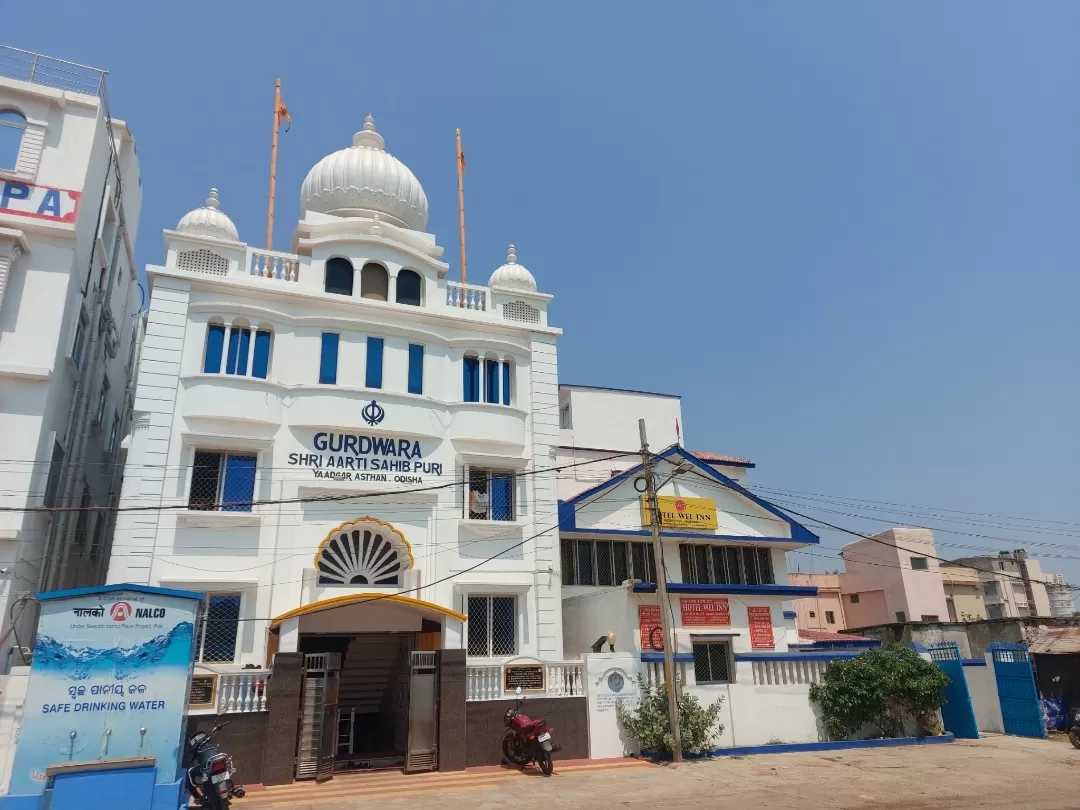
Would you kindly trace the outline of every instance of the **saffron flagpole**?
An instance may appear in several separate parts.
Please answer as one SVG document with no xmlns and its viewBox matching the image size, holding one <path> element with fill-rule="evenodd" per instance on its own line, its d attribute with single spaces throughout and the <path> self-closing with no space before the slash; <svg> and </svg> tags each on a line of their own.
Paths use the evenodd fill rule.
<svg viewBox="0 0 1080 810">
<path fill-rule="evenodd" d="M 457 128 L 456 135 L 457 188 L 458 192 L 460 256 L 461 268 L 461 284 L 467 283 L 466 264 L 465 217 L 464 211 L 463 178 L 465 167 L 465 158 L 462 148 L 461 131 Z M 461 307 L 465 307 L 465 294 L 462 290 Z"/>
<path fill-rule="evenodd" d="M 271 157 L 267 233 L 267 250 L 271 251 L 273 247 L 274 208 L 276 189 L 276 169 L 280 123 L 283 117 L 291 125 L 291 117 L 281 97 L 281 80 L 277 78 L 275 88 L 273 128 L 271 151 Z"/>
</svg>

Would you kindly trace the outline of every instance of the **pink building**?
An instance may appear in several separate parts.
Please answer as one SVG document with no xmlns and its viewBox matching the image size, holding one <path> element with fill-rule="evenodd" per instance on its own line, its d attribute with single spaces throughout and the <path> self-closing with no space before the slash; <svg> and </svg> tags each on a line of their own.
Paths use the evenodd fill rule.
<svg viewBox="0 0 1080 810">
<path fill-rule="evenodd" d="M 796 615 L 796 625 L 802 638 L 802 631 L 837 631 L 846 629 L 846 624 L 838 574 L 817 574 L 789 573 L 789 584 L 816 586 L 819 594 L 815 597 L 794 600 L 793 605 Z"/>
</svg>

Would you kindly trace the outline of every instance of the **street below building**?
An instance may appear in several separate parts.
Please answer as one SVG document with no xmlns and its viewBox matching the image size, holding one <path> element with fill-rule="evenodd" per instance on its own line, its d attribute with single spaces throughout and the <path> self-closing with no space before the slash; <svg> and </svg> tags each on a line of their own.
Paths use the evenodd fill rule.
<svg viewBox="0 0 1080 810">
<path fill-rule="evenodd" d="M 764 755 L 685 763 L 679 766 L 652 766 L 634 759 L 556 764 L 556 775 L 546 779 L 534 769 L 479 768 L 457 773 L 436 773 L 408 776 L 395 773 L 372 773 L 340 776 L 325 785 L 300 784 L 263 789 L 234 804 L 235 810 L 309 810 L 343 810 L 378 806 L 383 810 L 502 810 L 507 807 L 579 808 L 635 807 L 765 809 L 810 808 L 921 810 L 946 806 L 952 810 L 1021 806 L 1029 810 L 1061 810 L 1080 807 L 1080 752 L 1059 740 L 1050 741 L 993 735 L 977 741 L 959 741 L 951 745 L 919 746 L 837 752 Z"/>
</svg>

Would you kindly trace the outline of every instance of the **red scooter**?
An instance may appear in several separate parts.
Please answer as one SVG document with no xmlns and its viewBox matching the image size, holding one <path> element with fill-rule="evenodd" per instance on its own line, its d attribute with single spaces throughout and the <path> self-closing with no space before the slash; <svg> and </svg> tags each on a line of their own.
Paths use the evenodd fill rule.
<svg viewBox="0 0 1080 810">
<path fill-rule="evenodd" d="M 503 739 L 502 746 L 504 757 L 512 764 L 522 767 L 534 761 L 545 776 L 550 776 L 553 771 L 552 752 L 561 748 L 551 740 L 552 730 L 544 719 L 532 719 L 518 711 L 524 701 L 520 687 L 516 691 L 518 699 L 514 707 L 507 709 L 504 718 L 504 724 L 509 730 Z"/>
</svg>

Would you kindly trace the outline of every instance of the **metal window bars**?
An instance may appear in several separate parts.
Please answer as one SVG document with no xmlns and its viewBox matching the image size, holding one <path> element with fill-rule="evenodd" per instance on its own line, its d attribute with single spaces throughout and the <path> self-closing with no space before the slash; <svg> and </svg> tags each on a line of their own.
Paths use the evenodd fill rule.
<svg viewBox="0 0 1080 810">
<path fill-rule="evenodd" d="M 655 566 L 654 553 L 651 543 L 628 541 L 601 541 L 564 539 L 561 543 L 562 576 L 564 585 L 605 586 L 619 585 L 629 579 L 637 579 L 644 582 L 655 582 Z"/>
<path fill-rule="evenodd" d="M 730 683 L 730 664 L 729 643 L 723 642 L 721 643 L 699 643 L 693 644 L 695 678 L 698 684 L 713 683 Z"/>
<path fill-rule="evenodd" d="M 198 662 L 232 663 L 235 658 L 239 621 L 241 598 L 239 593 L 218 593 L 208 595 L 196 627 L 195 645 Z"/>
<path fill-rule="evenodd" d="M 517 620 L 516 597 L 512 596 L 482 595 L 469 595 L 468 600 L 468 637 L 467 652 L 469 656 L 484 657 L 510 656 L 516 654 L 516 624 Z"/>
<path fill-rule="evenodd" d="M 682 578 L 684 582 L 700 584 L 776 584 L 770 549 L 757 547 L 717 546 L 683 543 L 680 547 L 680 560 L 682 568 Z"/>
<path fill-rule="evenodd" d="M 513 472 L 471 467 L 468 472 L 467 517 L 472 520 L 513 521 L 515 517 L 515 502 L 514 493 L 516 480 Z"/>
</svg>

